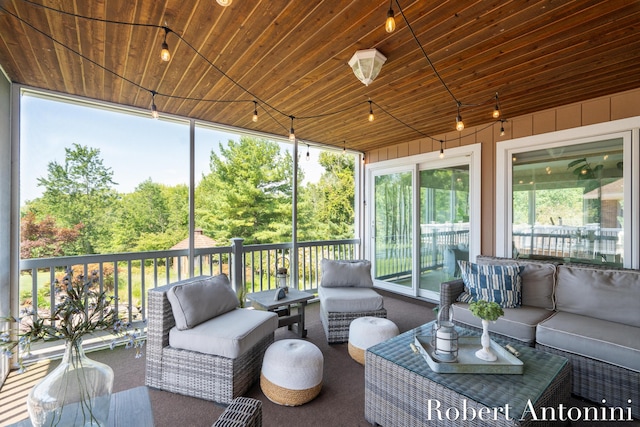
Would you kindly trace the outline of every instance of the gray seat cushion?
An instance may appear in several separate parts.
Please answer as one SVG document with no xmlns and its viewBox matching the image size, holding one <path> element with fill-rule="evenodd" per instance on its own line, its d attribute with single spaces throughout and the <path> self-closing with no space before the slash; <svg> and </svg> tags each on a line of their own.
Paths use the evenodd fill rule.
<svg viewBox="0 0 640 427">
<path fill-rule="evenodd" d="M 175 327 L 169 331 L 169 343 L 171 347 L 235 359 L 253 347 L 265 337 L 274 332 L 278 326 L 277 314 L 271 312 L 249 309 L 236 308 L 236 309 L 208 320 L 190 329 L 180 330 Z"/>
<path fill-rule="evenodd" d="M 535 343 L 536 333 L 536 325 L 553 314 L 553 311 L 537 307 L 522 306 L 518 308 L 507 308 L 503 309 L 505 314 L 494 323 L 490 322 L 488 331 L 493 332 L 530 344 Z M 453 317 L 455 321 L 478 328 L 482 328 L 481 320 L 470 312 L 467 303 L 457 302 L 453 304 Z"/>
<path fill-rule="evenodd" d="M 338 288 L 319 286 L 318 291 L 321 305 L 326 312 L 341 312 L 346 313 L 382 310 L 383 306 L 383 297 L 371 288 L 350 287 Z"/>
<path fill-rule="evenodd" d="M 558 312 L 539 324 L 536 333 L 536 342 L 543 345 L 594 359 L 634 371 L 640 372 L 640 328 L 623 324 L 565 312 Z"/>
</svg>

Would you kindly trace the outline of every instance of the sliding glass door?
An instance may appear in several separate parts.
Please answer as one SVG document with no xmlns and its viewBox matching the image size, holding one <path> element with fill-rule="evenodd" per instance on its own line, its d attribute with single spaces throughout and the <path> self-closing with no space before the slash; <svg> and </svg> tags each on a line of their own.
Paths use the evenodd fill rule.
<svg viewBox="0 0 640 427">
<path fill-rule="evenodd" d="M 367 253 L 372 262 L 374 279 L 377 287 L 413 296 L 418 296 L 437 301 L 441 282 L 459 277 L 458 261 L 471 259 L 479 253 L 480 173 L 480 145 L 473 145 L 449 150 L 445 159 L 440 159 L 433 153 L 371 165 L 368 171 L 370 186 L 369 200 L 374 202 L 368 205 L 367 216 L 369 243 Z"/>
<path fill-rule="evenodd" d="M 424 170 L 420 170 L 420 265 L 419 288 L 434 293 L 438 293 L 440 283 L 460 276 L 459 271 L 458 260 L 469 260 L 470 203 L 469 198 L 469 164 Z"/>
</svg>

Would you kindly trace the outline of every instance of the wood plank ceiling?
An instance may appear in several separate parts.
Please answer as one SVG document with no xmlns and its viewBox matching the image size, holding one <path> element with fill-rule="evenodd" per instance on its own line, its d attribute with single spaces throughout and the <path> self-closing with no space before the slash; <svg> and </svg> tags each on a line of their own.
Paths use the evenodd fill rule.
<svg viewBox="0 0 640 427">
<path fill-rule="evenodd" d="M 389 6 L 388 0 L 235 0 L 228 8 L 209 0 L 0 0 L 0 64 L 11 81 L 39 88 L 148 109 L 154 92 L 158 111 L 287 137 L 293 115 L 296 136 L 303 142 L 316 142 L 363 151 L 453 131 L 458 107 L 467 127 L 490 123 L 497 91 L 504 119 L 609 94 L 640 87 L 640 0 L 392 0 L 398 29 L 389 35 L 383 27 Z M 357 80 L 347 63 L 356 50 L 376 48 L 388 58 L 376 80 L 368 87 Z M 159 56 L 165 26 L 171 30 L 166 37 L 173 59 L 163 63 Z M 369 100 L 373 101 L 375 121 L 368 122 Z M 254 100 L 258 102 L 259 121 L 253 123 Z M 430 59 L 441 78 L 433 70 L 426 57 Z"/>
</svg>

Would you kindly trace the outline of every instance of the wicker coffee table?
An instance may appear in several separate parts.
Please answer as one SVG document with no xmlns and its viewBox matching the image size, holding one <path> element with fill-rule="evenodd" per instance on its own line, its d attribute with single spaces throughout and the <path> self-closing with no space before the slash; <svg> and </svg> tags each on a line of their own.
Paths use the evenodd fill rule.
<svg viewBox="0 0 640 427">
<path fill-rule="evenodd" d="M 511 343 L 520 353 L 519 359 L 525 364 L 523 374 L 510 375 L 498 374 L 439 374 L 432 371 L 421 354 L 413 352 L 410 346 L 416 335 L 429 335 L 433 324 L 429 323 L 367 349 L 365 357 L 365 417 L 369 422 L 386 427 L 435 425 L 450 426 L 529 426 L 559 425 L 557 420 L 542 421 L 540 415 L 542 408 L 554 408 L 557 414 L 560 404 L 567 410 L 571 389 L 571 368 L 567 359 L 522 345 Z M 472 330 L 455 327 L 461 335 L 478 335 Z M 533 421 L 532 409 L 538 419 Z"/>
</svg>

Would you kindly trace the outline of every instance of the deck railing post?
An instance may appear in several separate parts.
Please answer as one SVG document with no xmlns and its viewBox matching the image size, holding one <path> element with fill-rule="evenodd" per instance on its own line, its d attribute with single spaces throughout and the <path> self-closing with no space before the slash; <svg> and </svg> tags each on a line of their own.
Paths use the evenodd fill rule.
<svg viewBox="0 0 640 427">
<path fill-rule="evenodd" d="M 230 262 L 231 268 L 230 273 L 231 277 L 230 278 L 233 289 L 237 292 L 243 286 L 243 278 L 242 280 L 244 262 L 243 261 L 243 238 L 231 238 L 231 258 Z"/>
</svg>

